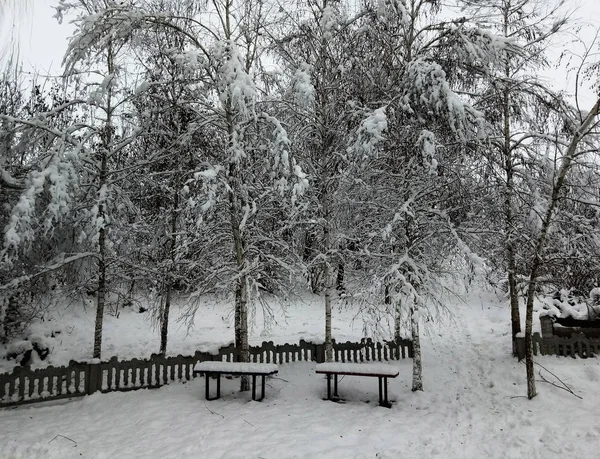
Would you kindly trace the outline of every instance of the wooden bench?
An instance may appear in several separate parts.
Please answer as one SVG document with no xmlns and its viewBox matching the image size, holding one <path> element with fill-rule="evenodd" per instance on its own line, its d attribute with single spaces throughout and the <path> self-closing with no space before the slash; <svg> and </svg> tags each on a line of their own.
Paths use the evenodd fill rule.
<svg viewBox="0 0 600 459">
<path fill-rule="evenodd" d="M 235 375 L 248 375 L 252 376 L 252 400 L 256 401 L 260 401 L 264 399 L 265 393 L 265 376 L 272 375 L 278 373 L 278 366 L 274 364 L 251 363 L 233 362 L 205 361 L 197 363 L 194 368 L 193 372 L 194 376 L 200 374 L 205 374 L 205 396 L 206 400 L 214 400 L 220 398 L 220 377 L 222 374 Z M 216 376 L 217 380 L 217 393 L 215 397 L 209 397 L 209 380 L 211 376 Z M 261 397 L 257 400 L 256 397 L 256 382 L 257 376 L 261 376 L 262 380 L 261 384 L 262 390 Z"/>
<path fill-rule="evenodd" d="M 391 408 L 391 404 L 388 399 L 387 378 L 396 378 L 399 374 L 398 369 L 390 365 L 382 364 L 367 364 L 331 362 L 333 363 L 322 363 L 316 365 L 316 374 L 327 374 L 327 399 L 335 401 L 339 400 L 338 391 L 338 375 L 377 377 L 379 380 L 379 405 L 386 407 Z M 331 376 L 334 377 L 333 397 L 331 393 Z"/>
</svg>

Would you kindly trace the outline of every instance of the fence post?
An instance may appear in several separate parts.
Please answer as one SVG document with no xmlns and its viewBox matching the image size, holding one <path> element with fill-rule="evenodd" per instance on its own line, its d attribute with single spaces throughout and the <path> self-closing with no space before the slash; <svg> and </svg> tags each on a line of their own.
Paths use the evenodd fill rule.
<svg viewBox="0 0 600 459">
<path fill-rule="evenodd" d="M 325 344 L 316 344 L 315 347 L 316 353 L 315 351 L 316 363 L 324 363 L 325 361 Z"/>
<path fill-rule="evenodd" d="M 554 334 L 553 331 L 553 319 L 549 316 L 542 316 L 539 318 L 540 322 L 542 335 L 542 338 L 552 338 Z"/>
<path fill-rule="evenodd" d="M 87 365 L 86 378 L 86 394 L 90 395 L 97 391 L 101 389 L 102 385 L 102 373 L 100 370 L 100 363 L 91 363 Z"/>
<path fill-rule="evenodd" d="M 525 338 L 523 337 L 516 337 L 517 350 L 518 358 L 519 361 L 523 360 L 526 356 L 525 342 Z"/>
</svg>

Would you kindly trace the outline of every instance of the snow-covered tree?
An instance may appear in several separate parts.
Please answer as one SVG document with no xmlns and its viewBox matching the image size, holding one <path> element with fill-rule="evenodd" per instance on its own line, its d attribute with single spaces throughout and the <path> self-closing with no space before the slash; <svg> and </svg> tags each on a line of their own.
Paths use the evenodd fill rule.
<svg viewBox="0 0 600 459">
<path fill-rule="evenodd" d="M 203 190 L 202 194 L 190 197 L 190 205 L 195 206 L 199 213 L 198 230 L 202 231 L 205 225 L 215 225 L 225 235 L 230 256 L 224 259 L 228 280 L 234 283 L 236 344 L 242 361 L 248 361 L 248 312 L 253 293 L 260 285 L 259 277 L 261 260 L 256 245 L 267 235 L 252 232 L 264 211 L 263 204 L 265 197 L 279 193 L 282 198 L 291 199 L 302 192 L 307 184 L 304 173 L 289 154 L 289 141 L 285 130 L 279 121 L 264 111 L 255 71 L 261 52 L 264 27 L 268 10 L 262 2 L 235 2 L 226 0 L 190 9 L 187 16 L 181 17 L 174 13 L 169 2 L 163 2 L 160 12 L 150 3 L 135 5 L 112 5 L 95 18 L 93 30 L 96 41 L 108 43 L 111 36 L 125 36 L 134 31 L 138 33 L 144 30 L 167 30 L 183 39 L 183 46 L 171 56 L 178 60 L 185 70 L 199 73 L 196 83 L 199 97 L 191 106 L 195 113 L 194 124 L 197 130 L 205 130 L 213 136 L 214 151 L 194 174 L 195 180 Z"/>
<path fill-rule="evenodd" d="M 363 68 L 378 71 L 366 73 L 362 80 L 370 82 L 370 98 L 386 103 L 387 133 L 372 164 L 369 194 L 377 193 L 377 219 L 367 226 L 372 229 L 368 239 L 368 251 L 380 258 L 374 262 L 371 284 L 393 305 L 393 312 L 398 318 L 403 308 L 407 308 L 411 324 L 414 352 L 413 390 L 423 390 L 419 338 L 419 321 L 425 315 L 436 317 L 444 308 L 444 287 L 440 281 L 452 259 L 460 259 L 478 269 L 485 263 L 468 246 L 476 236 L 465 223 L 470 208 L 457 193 L 465 192 L 455 185 L 469 176 L 473 144 L 481 137 L 484 120 L 483 114 L 472 106 L 472 100 L 467 94 L 487 72 L 501 64 L 507 54 L 515 51 L 510 41 L 494 35 L 487 30 L 471 26 L 467 19 L 445 20 L 438 17 L 437 2 L 407 0 L 377 2 L 371 5 L 371 25 L 362 29 L 368 62 Z"/>
<path fill-rule="evenodd" d="M 69 235 L 62 244 L 53 247 L 52 257 L 42 260 L 34 272 L 15 280 L 17 284 L 24 280 L 77 263 L 78 272 L 96 296 L 96 316 L 93 357 L 101 357 L 102 327 L 108 284 L 108 265 L 118 239 L 110 240 L 108 227 L 116 228 L 121 221 L 118 214 L 127 212 L 129 201 L 118 184 L 127 177 L 126 156 L 124 152 L 141 130 L 131 128 L 122 114 L 130 95 L 119 85 L 123 69 L 119 53 L 128 37 L 111 35 L 104 41 L 94 41 L 95 27 L 106 6 L 103 2 L 77 2 L 68 4 L 61 2 L 59 14 L 71 9 L 79 14 L 75 22 L 77 29 L 70 42 L 64 61 L 66 78 L 76 86 L 82 97 L 65 100 L 32 118 L 15 120 L 21 124 L 43 133 L 48 137 L 40 158 L 28 174 L 23 193 L 12 210 L 9 222 L 4 231 L 4 247 L 2 253 L 5 263 L 12 264 L 21 251 L 37 240 L 44 240 L 48 234 Z M 85 119 L 78 116 L 56 123 L 67 110 L 74 110 L 75 106 L 87 113 Z M 92 271 L 90 263 L 96 267 Z M 46 200 L 39 199 L 48 195 Z"/>
<path fill-rule="evenodd" d="M 525 236 L 527 232 L 526 218 L 527 212 L 519 212 L 525 207 L 521 197 L 528 192 L 520 189 L 529 182 L 528 171 L 535 154 L 531 152 L 540 146 L 539 140 L 547 136 L 545 121 L 561 105 L 560 98 L 547 88 L 536 74 L 547 65 L 545 50 L 565 23 L 565 18 L 560 12 L 565 1 L 549 2 L 542 1 L 486 0 L 467 3 L 479 24 L 493 30 L 504 38 L 519 44 L 519 52 L 506 57 L 502 67 L 488 73 L 482 86 L 482 95 L 477 98 L 476 106 L 485 113 L 488 133 L 485 145 L 481 147 L 490 163 L 487 170 L 491 173 L 489 180 L 499 185 L 497 195 L 492 188 L 487 188 L 490 196 L 495 196 L 489 202 L 492 211 L 494 202 L 503 203 L 497 214 L 502 216 L 497 225 L 504 228 L 503 253 L 497 253 L 498 259 L 503 259 L 510 302 L 513 343 L 513 354 L 516 354 L 516 336 L 522 331 L 519 309 L 519 278 L 524 275 L 523 262 L 527 258 Z"/>
<path fill-rule="evenodd" d="M 332 335 L 331 324 L 333 305 L 336 300 L 336 286 L 340 295 L 344 293 L 344 274 L 346 263 L 354 256 L 349 247 L 357 245 L 351 234 L 353 230 L 351 222 L 347 220 L 349 205 L 348 185 L 361 174 L 361 170 L 386 128 L 385 107 L 366 105 L 360 86 L 358 69 L 361 65 L 360 30 L 364 13 L 351 7 L 349 3 L 323 0 L 309 2 L 300 9 L 294 4 L 285 5 L 277 34 L 273 34 L 272 49 L 284 73 L 285 103 L 284 115 L 293 133 L 294 148 L 305 165 L 313 184 L 307 197 L 302 254 L 312 291 L 324 295 L 326 360 L 332 360 Z"/>
</svg>

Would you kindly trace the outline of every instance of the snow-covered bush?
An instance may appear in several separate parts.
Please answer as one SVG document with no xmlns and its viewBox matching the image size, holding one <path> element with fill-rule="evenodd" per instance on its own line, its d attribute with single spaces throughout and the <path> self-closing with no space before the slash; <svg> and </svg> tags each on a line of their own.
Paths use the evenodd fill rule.
<svg viewBox="0 0 600 459">
<path fill-rule="evenodd" d="M 560 318 L 572 318 L 578 320 L 595 320 L 600 319 L 600 287 L 591 289 L 588 299 L 576 289 L 562 289 L 557 291 L 550 297 L 546 297 L 543 301 L 543 310 L 539 316 L 548 316 Z"/>
</svg>

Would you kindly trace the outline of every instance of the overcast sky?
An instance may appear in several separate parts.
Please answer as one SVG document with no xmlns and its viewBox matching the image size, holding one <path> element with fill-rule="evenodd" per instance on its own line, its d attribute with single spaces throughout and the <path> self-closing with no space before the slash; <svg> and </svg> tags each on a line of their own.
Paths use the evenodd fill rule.
<svg viewBox="0 0 600 459">
<path fill-rule="evenodd" d="M 21 59 L 25 70 L 30 71 L 35 69 L 41 74 L 55 74 L 61 71 L 61 63 L 68 37 L 72 34 L 72 27 L 66 23 L 59 25 L 53 16 L 55 12 L 52 6 L 57 4 L 57 0 L 15 0 L 15 3 L 27 2 L 28 6 L 12 14 L 4 15 L 4 19 L 0 25 L 0 43 L 5 43 L 11 35 L 19 37 Z M 584 41 L 591 42 L 594 37 L 594 22 L 600 26 L 600 0 L 567 0 L 569 8 L 578 7 L 573 23 L 580 22 L 590 25 L 579 35 Z M 566 90 L 570 93 L 574 92 L 573 78 L 569 78 L 564 69 L 556 70 L 552 69 L 544 74 L 556 89 Z M 579 102 L 582 108 L 592 104 L 594 96 L 589 83 L 580 88 Z M 560 45 L 554 54 L 555 59 L 560 53 Z M 567 43 L 571 38 L 567 36 L 560 39 Z M 575 50 L 581 53 L 581 48 Z"/>
</svg>

